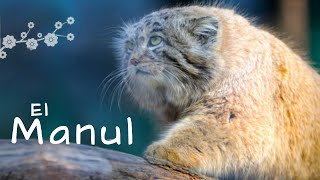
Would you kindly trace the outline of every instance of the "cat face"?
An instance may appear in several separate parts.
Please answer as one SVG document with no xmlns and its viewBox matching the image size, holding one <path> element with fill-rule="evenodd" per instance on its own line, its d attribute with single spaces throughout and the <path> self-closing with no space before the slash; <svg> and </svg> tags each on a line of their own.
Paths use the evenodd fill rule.
<svg viewBox="0 0 320 180">
<path fill-rule="evenodd" d="M 174 9 L 165 9 L 146 16 L 138 22 L 125 26 L 121 35 L 117 40 L 117 48 L 120 61 L 120 67 L 124 72 L 123 79 L 126 83 L 127 88 L 130 94 L 141 104 L 148 104 L 145 106 L 154 106 L 168 104 L 172 104 L 176 106 L 182 106 L 198 96 L 201 92 L 205 90 L 209 80 L 214 77 L 216 66 L 214 60 L 215 56 L 213 50 L 213 48 L 217 40 L 218 24 L 216 17 L 203 15 L 198 15 L 185 9 L 176 8 Z"/>
</svg>

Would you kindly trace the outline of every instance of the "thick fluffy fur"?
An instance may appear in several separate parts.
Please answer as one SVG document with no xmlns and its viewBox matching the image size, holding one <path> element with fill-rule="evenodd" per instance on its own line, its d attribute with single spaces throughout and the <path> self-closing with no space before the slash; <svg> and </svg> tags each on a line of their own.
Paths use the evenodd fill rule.
<svg viewBox="0 0 320 180">
<path fill-rule="evenodd" d="M 251 177 L 258 179 L 303 179 L 320 178 L 320 77 L 308 64 L 284 43 L 269 33 L 251 25 L 248 20 L 230 10 L 212 7 L 189 6 L 185 7 L 160 10 L 142 18 L 139 22 L 126 26 L 123 33 L 118 42 L 122 69 L 127 88 L 131 95 L 143 108 L 156 112 L 160 117 L 172 123 L 171 127 L 167 130 L 162 139 L 150 145 L 146 151 L 145 155 L 184 166 L 201 173 L 218 177 L 232 177 L 244 179 Z M 158 46 L 149 46 L 151 36 L 160 36 L 162 40 Z M 137 63 L 133 65 L 131 59 L 136 59 Z"/>
</svg>

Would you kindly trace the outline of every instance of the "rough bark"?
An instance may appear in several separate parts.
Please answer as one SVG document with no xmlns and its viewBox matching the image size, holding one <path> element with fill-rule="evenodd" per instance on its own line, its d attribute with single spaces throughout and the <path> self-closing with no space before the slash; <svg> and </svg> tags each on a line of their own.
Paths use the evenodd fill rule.
<svg viewBox="0 0 320 180">
<path fill-rule="evenodd" d="M 143 158 L 123 153 L 91 146 L 79 145 L 74 144 L 66 145 L 53 145 L 47 142 L 42 145 L 40 145 L 35 141 L 18 140 L 18 144 L 13 144 L 8 140 L 0 140 L 0 179 L 28 179 L 35 180 L 39 179 L 52 180 L 69 180 L 77 179 L 81 180 L 88 179 L 169 179 L 209 179 L 206 177 L 201 177 L 186 170 L 182 170 L 179 168 L 174 168 L 167 166 L 160 167 L 149 163 L 145 160 Z"/>
</svg>

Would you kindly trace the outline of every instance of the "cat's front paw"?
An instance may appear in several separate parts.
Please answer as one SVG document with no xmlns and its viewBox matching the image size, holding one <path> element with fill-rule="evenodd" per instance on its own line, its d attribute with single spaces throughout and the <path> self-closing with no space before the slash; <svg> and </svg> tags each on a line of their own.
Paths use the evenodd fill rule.
<svg viewBox="0 0 320 180">
<path fill-rule="evenodd" d="M 155 143 L 150 145 L 149 145 L 145 153 L 145 157 L 149 158 L 151 157 L 155 159 L 164 160 L 172 162 L 175 162 L 179 160 L 177 159 L 181 159 L 180 158 L 178 154 L 175 150 L 160 143 Z"/>
<path fill-rule="evenodd" d="M 145 153 L 145 156 L 147 160 L 151 163 L 157 164 L 170 165 L 171 163 L 177 166 L 182 166 L 188 168 L 196 167 L 198 165 L 198 161 L 194 158 L 192 156 L 188 156 L 187 154 L 187 150 L 182 148 L 171 147 L 163 143 L 154 143 L 149 146 L 148 147 Z"/>
</svg>

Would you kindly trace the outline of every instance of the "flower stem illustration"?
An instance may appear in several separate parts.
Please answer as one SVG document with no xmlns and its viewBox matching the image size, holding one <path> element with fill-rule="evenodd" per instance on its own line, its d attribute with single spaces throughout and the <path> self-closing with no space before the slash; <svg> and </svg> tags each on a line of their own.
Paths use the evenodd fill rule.
<svg viewBox="0 0 320 180">
<path fill-rule="evenodd" d="M 15 47 L 18 44 L 24 43 L 29 50 L 33 50 L 37 49 L 39 41 L 43 41 L 49 47 L 54 47 L 57 43 L 58 45 L 58 40 L 61 36 L 61 38 L 65 38 L 70 41 L 73 41 L 75 37 L 74 34 L 70 33 L 66 35 L 57 34 L 57 31 L 61 29 L 65 24 L 71 25 L 74 24 L 75 20 L 73 17 L 68 17 L 66 21 L 64 22 L 57 21 L 55 24 L 55 29 L 52 33 L 48 33 L 43 37 L 42 33 L 38 33 L 36 38 L 28 38 L 28 36 L 30 32 L 35 26 L 34 22 L 29 22 L 28 25 L 28 31 L 26 32 L 22 32 L 20 35 L 21 40 L 17 40 L 13 35 L 8 35 L 3 38 L 1 42 L 2 42 L 2 48 L 0 43 L 0 59 L 4 59 L 7 57 L 7 53 L 3 50 L 7 49 L 11 49 Z M 0 39 L 1 41 L 1 36 Z"/>
</svg>

